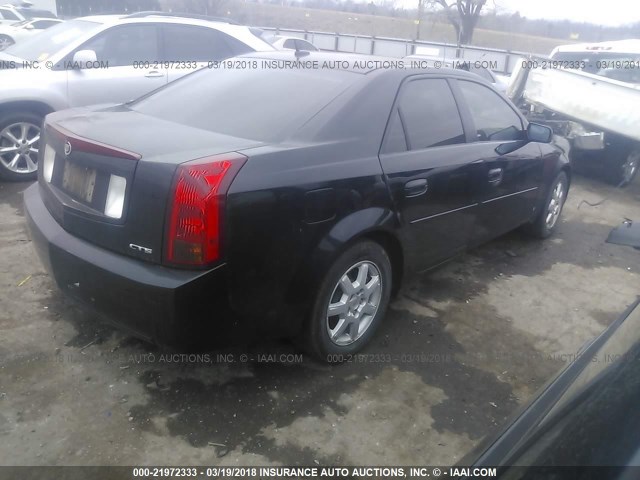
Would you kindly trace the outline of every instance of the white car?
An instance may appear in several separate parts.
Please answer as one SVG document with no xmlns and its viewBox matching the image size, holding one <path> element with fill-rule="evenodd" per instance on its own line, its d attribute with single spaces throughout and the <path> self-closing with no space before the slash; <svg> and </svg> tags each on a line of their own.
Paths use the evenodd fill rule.
<svg viewBox="0 0 640 480">
<path fill-rule="evenodd" d="M 39 33 L 48 28 L 63 22 L 62 20 L 50 18 L 35 18 L 31 20 L 24 20 L 20 22 L 9 25 L 0 25 L 0 51 L 21 40 Z"/>
<path fill-rule="evenodd" d="M 315 51 L 320 51 L 317 47 L 310 42 L 306 40 L 294 37 L 280 36 L 276 36 L 272 35 L 270 36 L 264 36 L 263 38 L 273 45 L 276 49 L 281 50 L 292 50 Z"/>
<path fill-rule="evenodd" d="M 0 25 L 8 25 L 36 18 L 56 18 L 55 14 L 47 10 L 35 9 L 31 8 L 30 3 L 24 1 L 22 5 L 14 5 L 8 4 L 4 5 L 0 5 Z"/>
<path fill-rule="evenodd" d="M 41 125 L 45 115 L 57 110 L 102 103 L 123 103 L 137 98 L 193 71 L 227 58 L 255 51 L 274 51 L 273 47 L 245 26 L 158 12 L 142 12 L 125 16 L 113 15 L 84 17 L 64 22 L 9 47 L 0 54 L 0 178 L 12 180 L 27 180 L 35 177 Z"/>
</svg>

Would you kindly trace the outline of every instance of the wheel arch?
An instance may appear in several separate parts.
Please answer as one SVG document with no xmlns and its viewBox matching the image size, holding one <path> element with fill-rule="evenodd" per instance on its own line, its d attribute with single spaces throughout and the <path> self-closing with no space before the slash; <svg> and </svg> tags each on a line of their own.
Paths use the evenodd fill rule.
<svg viewBox="0 0 640 480">
<path fill-rule="evenodd" d="M 42 116 L 43 117 L 55 110 L 48 103 L 38 100 L 18 100 L 16 101 L 11 101 L 0 104 L 0 117 L 1 117 L 10 113 L 23 112 L 27 112 Z"/>
<path fill-rule="evenodd" d="M 359 241 L 366 240 L 374 241 L 382 246 L 390 258 L 392 269 L 392 294 L 397 293 L 405 273 L 405 252 L 402 239 L 398 232 L 399 223 L 395 212 L 385 208 L 372 207 L 352 213 L 339 221 L 318 241 L 309 254 L 308 259 L 294 277 L 289 287 L 288 298 L 297 298 L 306 297 L 305 292 L 314 292 L 316 285 L 337 258 L 346 250 Z"/>
<path fill-rule="evenodd" d="M 572 180 L 572 176 L 573 174 L 572 169 L 570 164 L 566 163 L 560 167 L 559 172 L 563 172 L 566 174 L 568 183 L 567 187 L 569 188 L 571 186 Z"/>
</svg>

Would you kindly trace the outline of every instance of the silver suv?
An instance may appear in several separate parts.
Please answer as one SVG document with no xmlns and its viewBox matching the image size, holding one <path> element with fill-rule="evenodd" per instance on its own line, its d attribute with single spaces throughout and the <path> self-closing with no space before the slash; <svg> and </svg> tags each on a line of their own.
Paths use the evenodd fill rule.
<svg viewBox="0 0 640 480">
<path fill-rule="evenodd" d="M 94 16 L 75 19 L 50 28 L 35 37 L 16 43 L 0 53 L 0 167 L 0 177 L 9 180 L 29 180 L 36 176 L 41 123 L 45 115 L 56 110 L 102 103 L 123 103 L 141 96 L 212 62 L 252 51 L 268 51 L 274 49 L 271 45 L 254 35 L 248 27 L 206 19 L 159 13 L 141 13 L 124 16 Z"/>
</svg>

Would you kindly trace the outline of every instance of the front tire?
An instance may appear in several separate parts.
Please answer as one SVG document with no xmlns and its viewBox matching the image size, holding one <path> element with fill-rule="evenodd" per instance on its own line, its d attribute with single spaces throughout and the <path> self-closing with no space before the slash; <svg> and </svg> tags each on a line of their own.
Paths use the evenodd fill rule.
<svg viewBox="0 0 640 480">
<path fill-rule="evenodd" d="M 4 50 L 15 43 L 15 41 L 10 36 L 6 35 L 2 34 L 4 35 L 0 35 L 0 51 Z"/>
<path fill-rule="evenodd" d="M 31 112 L 10 112 L 0 116 L 0 179 L 15 181 L 28 181 L 35 180 L 37 176 L 37 167 L 42 120 L 42 116 Z"/>
<path fill-rule="evenodd" d="M 568 191 L 568 178 L 566 172 L 560 172 L 553 181 L 542 208 L 535 219 L 529 224 L 525 225 L 525 230 L 531 235 L 537 238 L 544 239 L 549 237 L 554 231 L 558 224 L 567 195 Z"/>
<path fill-rule="evenodd" d="M 628 186 L 635 178 L 640 168 L 640 150 L 636 149 L 633 149 L 622 152 L 618 161 L 614 163 L 615 174 L 613 179 L 614 183 L 622 187 Z"/>
<path fill-rule="evenodd" d="M 353 354 L 365 346 L 370 340 L 386 313 L 392 289 L 392 269 L 390 260 L 385 250 L 376 242 L 365 240 L 357 243 L 349 248 L 339 256 L 326 273 L 319 287 L 305 334 L 305 342 L 308 350 L 321 361 L 339 362 L 343 355 Z"/>
</svg>

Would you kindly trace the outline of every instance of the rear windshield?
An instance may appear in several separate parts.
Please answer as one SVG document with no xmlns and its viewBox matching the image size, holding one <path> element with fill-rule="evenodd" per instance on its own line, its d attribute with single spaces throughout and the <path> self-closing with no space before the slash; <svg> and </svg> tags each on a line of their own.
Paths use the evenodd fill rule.
<svg viewBox="0 0 640 480">
<path fill-rule="evenodd" d="M 275 141 L 295 131 L 359 78 L 361 74 L 337 70 L 261 69 L 205 69 L 170 84 L 166 87 L 129 105 L 133 110 L 152 116 L 202 129 L 237 137 L 263 141 Z"/>
</svg>

